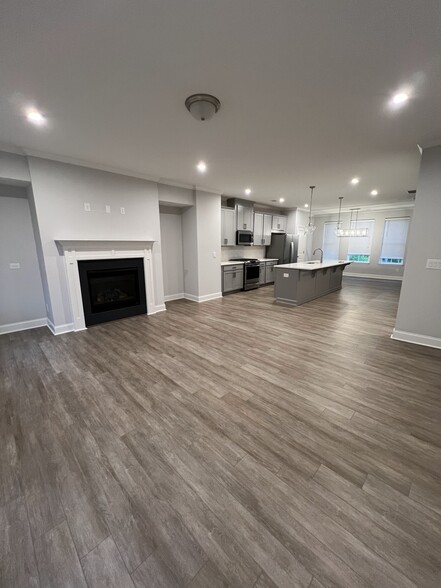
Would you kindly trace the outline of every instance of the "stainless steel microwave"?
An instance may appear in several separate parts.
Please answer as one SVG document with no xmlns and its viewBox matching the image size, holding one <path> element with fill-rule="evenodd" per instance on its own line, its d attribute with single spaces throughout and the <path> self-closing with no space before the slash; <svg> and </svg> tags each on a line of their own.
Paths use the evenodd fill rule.
<svg viewBox="0 0 441 588">
<path fill-rule="evenodd" d="M 237 230 L 236 233 L 236 244 L 239 245 L 253 245 L 253 232 L 248 230 Z"/>
</svg>

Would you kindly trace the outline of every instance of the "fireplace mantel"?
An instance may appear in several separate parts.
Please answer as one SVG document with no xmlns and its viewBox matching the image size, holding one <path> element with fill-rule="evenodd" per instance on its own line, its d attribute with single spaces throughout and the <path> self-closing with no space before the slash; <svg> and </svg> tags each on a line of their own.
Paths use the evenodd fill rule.
<svg viewBox="0 0 441 588">
<path fill-rule="evenodd" d="M 55 240 L 57 247 L 63 251 L 95 251 L 136 250 L 151 249 L 156 241 L 154 240 L 62 240 Z"/>
<path fill-rule="evenodd" d="M 155 284 L 155 278 L 158 274 L 155 267 L 161 263 L 160 255 L 155 254 L 154 244 L 158 242 L 154 240 L 86 240 L 56 239 L 55 242 L 60 255 L 65 261 L 68 283 L 69 295 L 73 319 L 73 330 L 78 331 L 86 328 L 78 267 L 78 261 L 85 260 L 119 258 L 143 258 L 147 304 L 147 314 L 153 314 L 165 310 L 165 305 L 163 300 L 162 285 Z"/>
</svg>

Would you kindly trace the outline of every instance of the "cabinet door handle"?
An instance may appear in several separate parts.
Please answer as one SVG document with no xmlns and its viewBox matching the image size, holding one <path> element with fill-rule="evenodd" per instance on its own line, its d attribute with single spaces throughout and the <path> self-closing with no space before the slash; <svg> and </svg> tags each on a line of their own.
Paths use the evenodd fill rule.
<svg viewBox="0 0 441 588">
<path fill-rule="evenodd" d="M 248 228 L 247 227 L 247 224 L 244 223 L 244 229 Z"/>
<path fill-rule="evenodd" d="M 227 245 L 228 244 L 228 240 L 226 237 L 224 240 L 224 244 Z"/>
</svg>

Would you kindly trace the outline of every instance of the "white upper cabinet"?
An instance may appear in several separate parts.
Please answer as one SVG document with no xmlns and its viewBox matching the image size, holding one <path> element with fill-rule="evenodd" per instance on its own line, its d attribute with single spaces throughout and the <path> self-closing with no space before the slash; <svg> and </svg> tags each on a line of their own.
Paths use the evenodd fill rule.
<svg viewBox="0 0 441 588">
<path fill-rule="evenodd" d="M 271 214 L 260 213 L 256 212 L 254 215 L 254 245 L 263 246 L 270 245 L 271 241 L 272 219 L 273 218 Z"/>
<path fill-rule="evenodd" d="M 245 206 L 238 204 L 236 208 L 237 212 L 237 230 L 248 230 L 253 231 L 254 217 L 254 209 L 250 206 Z"/>
<path fill-rule="evenodd" d="M 235 210 L 232 208 L 221 208 L 221 246 L 231 246 L 235 245 L 235 234 L 236 230 L 235 215 Z"/>
<path fill-rule="evenodd" d="M 264 244 L 263 230 L 264 228 L 264 217 L 263 213 L 257 213 L 257 211 L 254 215 L 254 245 L 259 246 Z"/>
<path fill-rule="evenodd" d="M 263 217 L 263 236 L 264 240 L 263 245 L 267 246 L 271 244 L 272 219 L 272 215 L 270 214 L 264 214 Z"/>
<path fill-rule="evenodd" d="M 278 215 L 273 215 L 272 218 L 272 231 L 276 232 L 278 231 L 282 232 L 286 232 L 287 222 L 287 218 L 286 216 Z"/>
</svg>

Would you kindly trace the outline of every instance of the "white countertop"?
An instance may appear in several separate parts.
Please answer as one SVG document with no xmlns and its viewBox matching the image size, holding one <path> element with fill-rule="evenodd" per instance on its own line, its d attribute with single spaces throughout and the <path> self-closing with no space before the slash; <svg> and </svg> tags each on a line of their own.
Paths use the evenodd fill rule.
<svg viewBox="0 0 441 588">
<path fill-rule="evenodd" d="M 263 262 L 278 261 L 278 258 L 258 258 L 259 262 Z"/>
<path fill-rule="evenodd" d="M 349 265 L 351 262 L 340 260 L 335 260 L 321 263 L 317 262 L 312 263 L 304 262 L 285 264 L 276 265 L 275 268 L 292 269 L 311 271 L 344 265 Z"/>
<path fill-rule="evenodd" d="M 225 262 L 221 262 L 221 266 L 227 266 L 243 264 L 242 265 L 245 263 L 242 261 L 223 261 Z"/>
</svg>

